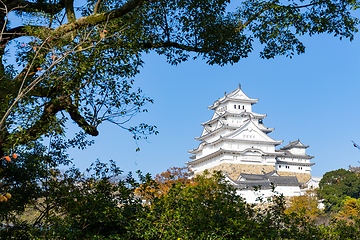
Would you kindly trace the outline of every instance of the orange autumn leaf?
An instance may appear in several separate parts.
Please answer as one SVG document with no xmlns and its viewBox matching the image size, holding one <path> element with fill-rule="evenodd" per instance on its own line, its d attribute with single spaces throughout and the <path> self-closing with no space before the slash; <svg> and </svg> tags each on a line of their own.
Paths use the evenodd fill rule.
<svg viewBox="0 0 360 240">
<path fill-rule="evenodd" d="M 41 68 L 37 68 L 38 71 L 41 71 L 43 69 Z"/>
<path fill-rule="evenodd" d="M 7 199 L 11 199 L 11 197 L 12 197 L 10 193 L 6 193 L 5 196 Z"/>
<path fill-rule="evenodd" d="M 16 159 L 18 155 L 15 153 L 11 155 L 13 156 L 12 157 L 15 159 Z"/>
<path fill-rule="evenodd" d="M 190 172 L 189 174 L 188 168 L 184 167 L 182 168 L 176 167 L 172 167 L 165 172 L 156 175 L 153 183 L 149 185 L 143 184 L 137 189 L 135 191 L 136 194 L 141 195 L 147 200 L 151 199 L 156 196 L 161 196 L 167 194 L 173 185 L 179 183 L 187 185 L 188 184 L 192 185 L 192 181 L 193 180 L 189 179 Z"/>
<path fill-rule="evenodd" d="M 6 161 L 11 162 L 11 158 L 8 156 L 6 156 L 2 158 L 5 158 Z"/>
</svg>

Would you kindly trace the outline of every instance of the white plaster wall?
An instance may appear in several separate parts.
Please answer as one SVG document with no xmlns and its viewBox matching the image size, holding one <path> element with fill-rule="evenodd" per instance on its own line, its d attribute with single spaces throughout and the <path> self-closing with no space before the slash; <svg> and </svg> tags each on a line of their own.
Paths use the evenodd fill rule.
<svg viewBox="0 0 360 240">
<path fill-rule="evenodd" d="M 227 121 L 227 123 L 231 126 L 239 127 L 243 124 L 244 120 L 244 118 L 229 117 Z"/>
<path fill-rule="evenodd" d="M 314 189 L 319 188 L 319 183 L 321 179 L 321 177 L 313 177 L 305 184 L 307 185 L 307 189 L 312 189 L 310 188 Z"/>
<path fill-rule="evenodd" d="M 264 200 L 265 200 L 270 197 L 280 194 L 291 197 L 294 196 L 300 196 L 300 189 L 299 187 L 291 186 L 284 186 L 282 187 L 276 187 L 274 192 L 270 189 L 256 191 L 252 190 L 237 190 L 236 193 L 242 197 L 243 197 L 246 202 L 249 203 L 260 203 L 259 198 L 260 196 Z"/>
<path fill-rule="evenodd" d="M 214 147 L 212 145 L 208 144 L 206 145 L 205 145 L 202 151 L 201 157 L 202 156 L 208 155 L 214 152 Z"/>
<path fill-rule="evenodd" d="M 297 155 L 303 155 L 307 154 L 304 152 L 306 152 L 305 148 L 293 148 L 289 150 L 292 154 Z"/>
<path fill-rule="evenodd" d="M 247 103 L 232 102 L 228 102 L 228 111 L 232 113 L 238 113 L 242 112 L 246 110 L 247 112 L 251 112 L 252 111 L 251 106 L 251 104 Z M 235 110 L 234 105 L 236 105 L 236 109 Z M 239 106 L 240 104 L 240 108 L 239 110 Z"/>
<path fill-rule="evenodd" d="M 259 197 L 260 199 L 260 197 L 264 200 L 265 200 L 270 197 L 274 195 L 273 194 L 271 191 L 272 190 L 261 190 L 257 191 L 251 190 L 237 190 L 236 193 L 242 197 L 247 203 L 260 203 Z"/>
<path fill-rule="evenodd" d="M 276 170 L 279 171 L 291 172 L 306 173 L 310 173 L 311 169 L 311 167 L 309 166 L 292 165 L 280 164 L 276 164 L 275 167 Z M 284 167 L 286 166 L 289 166 L 289 168 Z M 299 167 L 301 168 L 303 169 L 299 169 Z M 282 167 L 279 167 L 280 166 Z"/>
<path fill-rule="evenodd" d="M 281 193 L 285 196 L 300 196 L 301 194 L 300 187 L 298 186 L 277 186 L 275 189 L 275 191 Z"/>
</svg>

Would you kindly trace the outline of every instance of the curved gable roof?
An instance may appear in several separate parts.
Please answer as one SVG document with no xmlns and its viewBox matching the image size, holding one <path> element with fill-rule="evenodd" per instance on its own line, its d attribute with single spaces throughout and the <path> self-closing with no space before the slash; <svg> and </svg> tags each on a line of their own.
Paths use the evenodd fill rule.
<svg viewBox="0 0 360 240">
<path fill-rule="evenodd" d="M 301 140 L 298 140 L 291 142 L 287 145 L 279 149 L 284 150 L 288 150 L 294 148 L 307 148 L 310 146 L 302 144 L 300 141 Z"/>
<path fill-rule="evenodd" d="M 220 98 L 214 102 L 211 106 L 208 106 L 208 109 L 213 110 L 215 109 L 222 103 L 232 100 L 240 102 L 249 103 L 254 104 L 258 102 L 258 99 L 252 99 L 247 96 L 241 89 L 241 88 L 240 84 L 239 87 L 230 93 L 228 94 L 225 93 L 224 97 Z"/>
<path fill-rule="evenodd" d="M 254 141 L 262 141 L 269 142 L 276 145 L 282 144 L 282 141 L 277 141 L 268 136 L 267 134 L 262 131 L 259 127 L 255 125 L 253 121 L 249 121 L 236 130 L 224 136 L 223 137 L 223 138 L 232 139 L 241 139 L 241 134 L 244 133 L 249 133 L 254 132 L 254 135 L 252 135 L 258 139 L 254 139 Z"/>
</svg>

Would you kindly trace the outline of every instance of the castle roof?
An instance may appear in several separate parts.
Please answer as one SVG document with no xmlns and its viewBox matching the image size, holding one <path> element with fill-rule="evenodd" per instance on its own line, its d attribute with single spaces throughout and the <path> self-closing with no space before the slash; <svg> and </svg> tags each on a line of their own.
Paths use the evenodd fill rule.
<svg viewBox="0 0 360 240">
<path fill-rule="evenodd" d="M 269 133 L 275 130 L 275 128 L 269 128 L 265 126 L 263 126 L 265 125 L 261 123 L 258 125 L 259 129 L 261 129 L 263 132 L 268 133 Z"/>
<path fill-rule="evenodd" d="M 254 104 L 258 102 L 258 99 L 252 99 L 247 96 L 241 89 L 241 87 L 239 83 L 239 87 L 227 95 L 225 92 L 224 97 L 220 98 L 214 102 L 211 106 L 208 106 L 208 109 L 213 110 L 217 108 L 220 104 L 230 101 L 232 101 L 244 103 L 249 103 Z"/>
<path fill-rule="evenodd" d="M 303 166 L 311 166 L 315 165 L 315 163 L 311 163 L 299 162 L 295 162 L 279 161 L 279 160 L 275 163 L 280 164 L 290 165 Z"/>
<path fill-rule="evenodd" d="M 213 123 L 218 121 L 222 119 L 220 118 L 226 118 L 227 116 L 244 117 L 249 117 L 255 119 L 264 119 L 267 115 L 265 114 L 261 114 L 252 112 L 248 112 L 244 111 L 240 113 L 231 113 L 227 111 L 220 113 L 215 112 L 213 118 L 203 123 L 200 124 L 203 126 L 204 126 L 208 124 L 213 124 Z"/>
<path fill-rule="evenodd" d="M 234 187 L 245 190 L 253 190 L 255 186 L 256 187 L 260 187 L 263 190 L 267 189 L 271 189 L 272 185 L 274 185 L 274 187 L 283 186 L 293 186 L 297 187 L 302 185 L 298 182 L 298 181 L 296 176 L 281 176 L 277 174 L 277 171 L 270 171 L 272 172 L 261 174 L 251 174 L 241 173 L 237 181 L 232 180 L 231 178 L 227 177 L 228 180 L 231 181 Z"/>
<path fill-rule="evenodd" d="M 276 152 L 287 158 L 296 158 L 307 159 L 311 159 L 315 157 L 306 154 L 302 155 L 300 155 L 294 154 L 289 151 L 285 150 L 277 150 L 276 148 L 275 152 Z"/>
<path fill-rule="evenodd" d="M 271 138 L 271 137 L 264 133 L 263 129 L 262 129 L 257 126 L 251 121 L 247 121 L 246 123 L 234 131 L 222 137 L 227 138 L 229 138 L 238 140 L 242 140 L 243 137 L 241 135 L 244 133 L 254 133 L 254 136 L 256 136 L 253 141 L 260 142 L 267 142 L 271 144 L 278 145 L 282 144 L 284 142 L 282 141 L 277 141 Z M 252 140 L 246 140 L 250 142 Z"/>
<path fill-rule="evenodd" d="M 310 146 L 302 144 L 300 141 L 301 140 L 298 140 L 291 142 L 287 145 L 279 149 L 284 150 L 288 150 L 294 148 L 307 148 Z"/>
<path fill-rule="evenodd" d="M 263 156 L 268 156 L 279 157 L 279 154 L 277 153 L 267 153 L 257 148 L 248 148 L 242 151 L 234 150 L 230 150 L 221 148 L 216 151 L 209 154 L 201 157 L 197 159 L 193 156 L 190 157 L 191 161 L 184 163 L 187 165 L 192 165 L 192 166 L 208 160 L 211 158 L 218 156 L 222 154 L 231 153 L 229 154 L 244 155 L 245 153 L 252 152 L 257 152 Z M 194 153 L 198 150 L 197 149 L 195 150 L 190 150 L 189 153 Z"/>
</svg>

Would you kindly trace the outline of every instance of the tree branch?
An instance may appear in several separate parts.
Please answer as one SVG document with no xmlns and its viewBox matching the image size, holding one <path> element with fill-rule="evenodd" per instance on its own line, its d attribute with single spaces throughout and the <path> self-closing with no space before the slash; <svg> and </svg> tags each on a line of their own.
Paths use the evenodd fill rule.
<svg viewBox="0 0 360 240">
<path fill-rule="evenodd" d="M 100 13 L 89 15 L 91 16 L 82 17 L 71 23 L 68 23 L 60 26 L 54 30 L 54 34 L 61 35 L 75 30 L 83 26 L 90 25 L 94 25 L 124 16 L 125 15 L 141 5 L 143 3 L 147 1 L 145 0 L 130 0 L 121 7 L 104 13 Z"/>
<path fill-rule="evenodd" d="M 242 30 L 249 24 L 254 20 L 258 18 L 261 14 L 270 9 L 270 6 L 268 6 L 262 9 L 247 20 L 247 21 L 237 28 L 237 31 L 241 31 Z M 316 2 L 305 5 L 297 6 L 286 6 L 276 5 L 277 7 L 286 8 L 298 9 L 305 8 L 316 5 L 321 4 L 327 2 L 325 1 L 318 1 L 320 2 Z"/>
<path fill-rule="evenodd" d="M 47 132 L 49 132 L 49 128 L 50 128 L 56 115 L 59 111 L 65 110 L 66 106 L 66 102 L 64 101 L 64 97 L 58 97 L 45 104 L 44 109 L 44 110 L 41 116 L 32 126 L 27 129 L 22 130 L 24 131 L 14 133 L 9 135 L 15 135 L 13 139 L 17 139 L 17 143 L 20 144 L 24 144 L 30 141 L 36 140 L 37 139 L 42 135 Z"/>
<path fill-rule="evenodd" d="M 319 4 L 326 3 L 326 1 L 318 1 L 320 2 L 316 2 L 305 5 L 297 6 L 288 6 L 288 7 L 296 9 L 309 7 L 312 6 Z"/>
<path fill-rule="evenodd" d="M 97 14 L 101 3 L 102 1 L 103 0 L 98 0 L 94 8 L 93 14 Z"/>
<path fill-rule="evenodd" d="M 202 48 L 201 48 L 190 46 L 183 44 L 182 44 L 175 42 L 168 41 L 164 42 L 160 42 L 156 43 L 148 42 L 143 43 L 142 47 L 145 48 L 149 49 L 156 48 L 168 47 L 172 47 L 187 51 L 197 52 L 202 53 L 200 52 L 205 52 L 207 51 Z"/>
<path fill-rule="evenodd" d="M 86 122 L 85 118 L 81 116 L 76 106 L 72 104 L 71 98 L 67 96 L 62 96 L 54 99 L 45 104 L 43 112 L 41 116 L 32 126 L 27 129 L 24 129 L 23 131 L 10 134 L 6 135 L 13 135 L 11 139 L 16 139 L 17 144 L 23 144 L 33 140 L 37 139 L 42 135 L 47 132 L 49 132 L 49 128 L 51 128 L 51 125 L 58 112 L 65 110 L 69 113 L 72 119 L 88 134 L 95 136 L 99 134 L 95 126 L 90 125 Z M 1 140 L 7 140 L 5 139 L 0 139 Z"/>
<path fill-rule="evenodd" d="M 65 6 L 65 0 L 60 0 L 59 3 L 54 4 L 44 3 L 40 3 L 32 2 L 21 0 L 11 0 L 13 1 L 9 1 L 6 3 L 9 9 L 11 9 L 22 6 L 21 11 L 25 12 L 29 12 L 40 11 L 46 13 L 52 13 L 52 14 L 60 12 Z"/>
<path fill-rule="evenodd" d="M 65 9 L 67 17 L 69 23 L 72 23 L 76 21 L 76 19 L 73 5 L 74 1 L 75 0 L 65 0 Z"/>
<path fill-rule="evenodd" d="M 29 27 L 31 27 L 33 29 L 41 30 L 50 32 L 53 31 L 51 28 L 40 26 L 20 26 L 9 30 L 5 31 L 1 40 L 1 46 L 5 46 L 6 43 L 16 38 L 24 36 L 34 36 L 27 31 L 25 30 Z M 36 37 L 38 37 L 37 35 Z"/>
<path fill-rule="evenodd" d="M 78 110 L 78 107 L 71 103 L 71 98 L 67 98 L 67 109 L 66 109 L 70 115 L 71 119 L 77 123 L 79 127 L 81 127 L 86 133 L 91 135 L 93 136 L 97 136 L 99 133 L 95 126 L 88 124 L 84 117 L 82 116 Z"/>
<path fill-rule="evenodd" d="M 268 7 L 266 7 L 262 9 L 251 17 L 244 23 L 239 26 L 236 30 L 239 31 L 243 30 L 246 26 L 256 19 L 264 12 L 270 8 Z"/>
<path fill-rule="evenodd" d="M 28 36 L 32 35 L 26 32 L 26 28 L 30 27 L 44 30 L 59 36 L 73 31 L 83 26 L 89 25 L 93 25 L 124 16 L 125 15 L 141 5 L 143 3 L 147 0 L 131 0 L 123 5 L 122 7 L 103 13 L 95 13 L 89 16 L 83 17 L 76 19 L 74 12 L 73 5 L 73 0 L 62 0 L 58 5 L 62 7 L 66 6 L 66 11 L 69 23 L 62 25 L 55 29 L 53 29 L 41 26 L 22 26 L 14 28 L 4 32 L 4 37 L 1 44 L 6 44 L 10 40 L 23 36 Z M 13 1 L 12 3 L 13 5 L 20 4 L 24 4 L 28 2 L 23 1 Z M 39 7 L 38 9 L 42 9 L 39 4 L 29 3 L 32 8 Z M 48 12 L 52 12 L 49 7 Z M 48 7 L 52 6 L 48 4 Z M 24 8 L 20 9 L 24 11 Z M 30 11 L 30 9 L 27 10 Z"/>
</svg>

